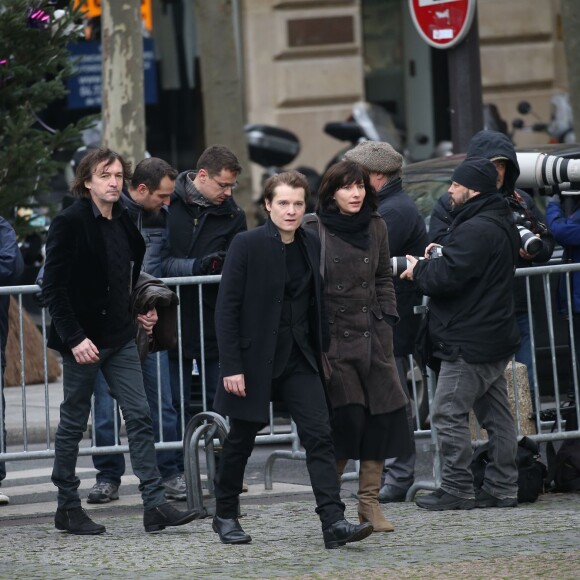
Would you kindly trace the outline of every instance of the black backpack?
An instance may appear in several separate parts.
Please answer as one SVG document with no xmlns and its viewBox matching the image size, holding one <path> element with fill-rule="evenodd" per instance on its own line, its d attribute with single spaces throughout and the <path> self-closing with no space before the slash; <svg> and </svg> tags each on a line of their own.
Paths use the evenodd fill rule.
<svg viewBox="0 0 580 580">
<path fill-rule="evenodd" d="M 535 502 L 540 494 L 544 492 L 544 482 L 546 477 L 547 469 L 545 465 L 539 460 L 540 456 L 538 444 L 533 440 L 527 437 L 523 437 L 518 443 L 517 456 L 516 460 L 518 469 L 518 493 L 517 498 L 519 503 L 527 503 Z M 489 462 L 488 453 L 488 443 L 485 443 L 474 452 L 473 458 L 470 466 L 474 477 L 474 486 L 476 489 L 482 486 L 486 467 Z"/>
<path fill-rule="evenodd" d="M 553 484 L 551 491 L 558 492 L 567 492 L 580 490 L 580 438 L 574 439 L 565 439 L 556 453 L 553 442 L 549 441 L 547 445 L 548 473 L 546 479 L 547 487 Z M 575 402 L 566 402 L 560 409 L 560 415 L 566 422 L 565 431 L 578 431 L 578 423 Z M 553 419 L 557 421 L 557 416 L 554 408 L 553 413 Z M 555 425 L 551 432 L 555 432 Z"/>
</svg>

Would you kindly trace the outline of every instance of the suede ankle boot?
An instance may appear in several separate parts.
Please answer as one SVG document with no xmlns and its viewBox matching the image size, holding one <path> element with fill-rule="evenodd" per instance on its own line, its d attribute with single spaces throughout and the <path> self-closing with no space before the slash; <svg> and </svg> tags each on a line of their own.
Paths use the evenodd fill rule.
<svg viewBox="0 0 580 580">
<path fill-rule="evenodd" d="M 373 526 L 375 532 L 390 532 L 394 531 L 394 527 L 383 515 L 378 499 L 379 492 L 384 461 L 362 460 L 360 462 L 359 476 L 358 511 L 360 522 L 370 522 Z"/>
</svg>

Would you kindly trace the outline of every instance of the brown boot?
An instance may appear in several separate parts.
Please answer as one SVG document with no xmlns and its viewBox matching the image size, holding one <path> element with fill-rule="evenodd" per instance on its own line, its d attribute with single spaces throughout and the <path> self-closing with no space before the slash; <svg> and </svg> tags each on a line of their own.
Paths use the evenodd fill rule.
<svg viewBox="0 0 580 580">
<path fill-rule="evenodd" d="M 375 532 L 390 532 L 394 531 L 394 527 L 384 516 L 381 510 L 378 498 L 383 467 L 383 461 L 361 460 L 359 472 L 359 489 L 358 496 L 359 500 L 358 509 L 360 523 L 369 521 L 373 526 Z"/>
</svg>

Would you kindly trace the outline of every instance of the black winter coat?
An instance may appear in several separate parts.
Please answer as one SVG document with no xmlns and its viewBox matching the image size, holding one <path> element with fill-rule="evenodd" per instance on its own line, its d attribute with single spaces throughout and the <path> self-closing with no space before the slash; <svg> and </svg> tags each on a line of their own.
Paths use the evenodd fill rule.
<svg viewBox="0 0 580 580">
<path fill-rule="evenodd" d="M 43 298 L 48 307 L 52 319 L 47 345 L 61 352 L 67 352 L 88 337 L 98 347 L 102 338 L 107 336 L 107 327 L 104 323 L 111 299 L 109 292 L 109 274 L 105 243 L 90 200 L 83 197 L 57 215 L 52 222 L 48 233 L 42 290 Z M 146 247 L 142 237 L 125 208 L 119 218 L 128 238 L 130 249 L 133 256 L 132 271 L 132 287 L 136 285 Z"/>
<path fill-rule="evenodd" d="M 493 362 L 512 355 L 516 350 L 519 343 L 519 334 L 516 322 L 513 295 L 513 273 L 520 242 L 517 232 L 510 223 L 508 209 L 499 194 L 479 194 L 466 202 L 457 213 L 448 233 L 441 258 L 419 261 L 414 270 L 414 278 L 419 289 L 430 298 L 429 307 L 430 312 L 429 329 L 434 348 L 434 356 L 446 360 L 454 360 L 460 355 L 469 363 Z"/>
<path fill-rule="evenodd" d="M 245 214 L 231 197 L 219 205 L 205 207 L 187 204 L 184 199 L 184 194 L 189 172 L 184 172 L 179 175 L 176 181 L 175 191 L 171 198 L 168 220 L 170 257 L 164 263 L 164 277 L 191 276 L 193 262 L 189 263 L 182 258 L 197 259 L 219 251 L 227 251 L 234 236 L 247 229 Z M 184 285 L 181 289 L 182 354 L 186 359 L 201 358 L 198 286 Z M 218 284 L 205 284 L 203 288 L 203 310 L 205 355 L 207 359 L 218 359 L 218 352 L 214 321 L 215 310 L 218 288 Z M 177 357 L 177 351 L 170 351 L 170 356 Z"/>
<path fill-rule="evenodd" d="M 378 192 L 379 206 L 377 210 L 387 225 L 390 254 L 392 257 L 409 255 L 423 256 L 427 243 L 427 234 L 425 222 L 412 199 L 402 190 L 402 179 L 398 178 L 391 181 Z M 404 356 L 414 353 L 416 337 L 420 319 L 418 315 L 414 314 L 414 306 L 422 304 L 422 295 L 412 281 L 402 280 L 397 276 L 393 278 L 400 323 L 394 328 L 394 356 Z"/>
<path fill-rule="evenodd" d="M 286 266 L 284 255 L 285 247 L 275 226 L 269 219 L 264 225 L 237 236 L 233 241 L 226 258 L 219 290 L 215 320 L 219 347 L 221 376 L 245 374 L 246 397 L 242 398 L 226 392 L 220 379 L 213 408 L 220 414 L 242 420 L 268 423 L 273 363 L 276 350 L 276 339 L 280 323 L 285 286 Z M 328 330 L 326 326 L 323 337 L 322 308 L 322 282 L 319 271 L 320 255 L 320 244 L 315 234 L 298 228 L 295 238 L 304 245 L 314 281 L 309 320 L 311 340 L 321 376 L 323 376 L 321 354 L 328 346 Z"/>
</svg>

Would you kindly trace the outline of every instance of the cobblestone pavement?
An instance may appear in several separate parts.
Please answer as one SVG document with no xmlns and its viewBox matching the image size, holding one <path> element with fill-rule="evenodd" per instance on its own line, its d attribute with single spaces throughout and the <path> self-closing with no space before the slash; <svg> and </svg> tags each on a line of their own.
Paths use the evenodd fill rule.
<svg viewBox="0 0 580 580">
<path fill-rule="evenodd" d="M 208 578 L 214 579 L 271 578 L 330 579 L 339 578 L 430 578 L 538 578 L 565 579 L 580 578 L 580 494 L 546 494 L 535 503 L 516 508 L 445 512 L 425 512 L 412 503 L 383 506 L 383 510 L 397 528 L 392 534 L 374 534 L 365 541 L 335 550 L 325 550 L 312 500 L 285 498 L 280 502 L 261 502 L 258 497 L 250 504 L 243 504 L 242 526 L 254 539 L 248 546 L 227 546 L 220 544 L 208 518 L 155 534 L 143 532 L 141 512 L 134 510 L 121 514 L 116 510 L 90 514 L 107 527 L 107 533 L 97 537 L 79 537 L 57 532 L 48 518 L 3 524 L 0 563 L 0 578 L 141 578 L 145 579 Z M 356 519 L 356 500 L 347 498 L 347 518 Z"/>
</svg>

